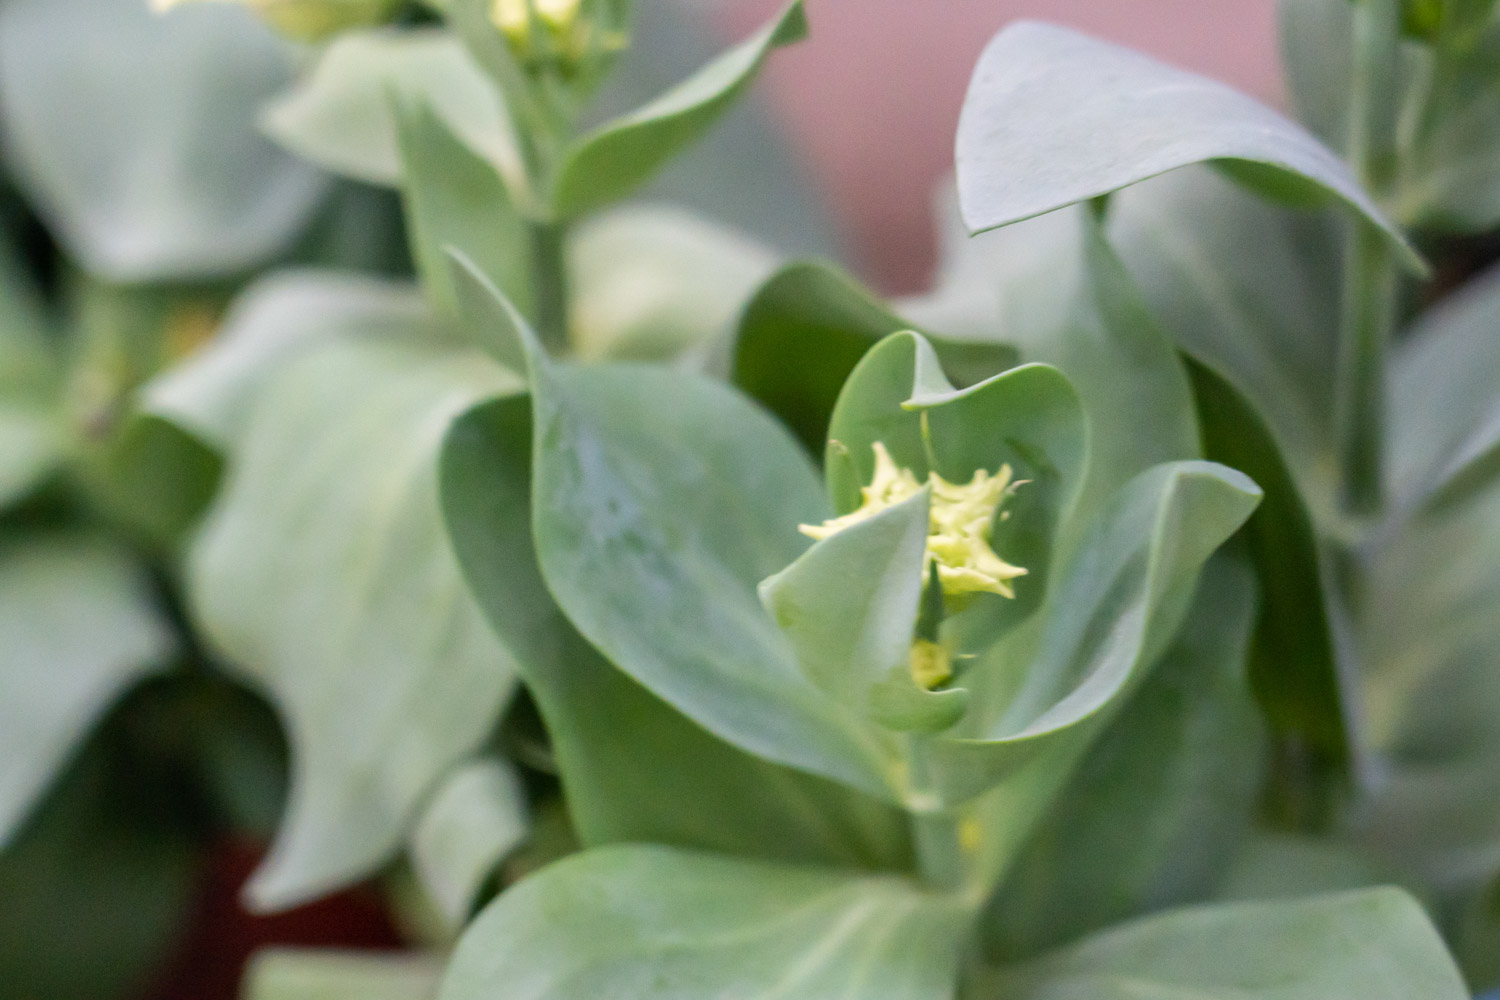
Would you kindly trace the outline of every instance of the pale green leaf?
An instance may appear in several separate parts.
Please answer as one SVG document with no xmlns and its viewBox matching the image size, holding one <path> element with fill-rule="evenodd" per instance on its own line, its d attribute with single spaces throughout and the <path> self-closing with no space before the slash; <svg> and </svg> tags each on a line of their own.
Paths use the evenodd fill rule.
<svg viewBox="0 0 1500 1000">
<path fill-rule="evenodd" d="M 453 929 L 461 928 L 473 911 L 486 881 L 505 858 L 526 839 L 530 822 L 526 793 L 515 768 L 499 758 L 481 758 L 463 765 L 447 777 L 433 795 L 411 835 L 411 857 L 417 875 L 441 915 Z"/>
<path fill-rule="evenodd" d="M 487 161 L 507 179 L 516 183 L 524 175 L 504 107 L 494 87 L 451 34 L 435 29 L 373 29 L 341 33 L 322 53 L 312 71 L 267 106 L 261 119 L 265 131 L 281 145 L 329 170 L 374 184 L 400 185 L 403 174 L 396 119 L 390 102 L 393 93 L 426 106 L 469 151 Z"/>
<path fill-rule="evenodd" d="M 338 337 L 298 355 L 261 388 L 234 454 L 225 486 L 192 553 L 190 579 L 194 607 L 208 637 L 249 680 L 265 689 L 283 716 L 293 749 L 293 783 L 287 815 L 269 858 L 247 888 L 250 900 L 259 910 L 290 906 L 361 877 L 392 856 L 437 779 L 488 735 L 512 686 L 513 666 L 467 591 L 443 529 L 438 497 L 437 454 L 449 424 L 475 401 L 515 389 L 513 378 L 479 356 L 423 336 L 419 328 L 406 335 Z"/>
<path fill-rule="evenodd" d="M 1347 166 L 1299 126 L 1223 84 L 1067 29 L 1022 21 L 1006 28 L 989 43 L 976 68 L 958 127 L 957 162 L 960 203 L 970 231 L 984 231 L 1094 198 L 1177 168 L 1204 162 L 1216 163 L 1236 178 L 1276 197 L 1308 204 L 1338 199 L 1381 228 L 1410 262 L 1420 267 L 1420 259 L 1362 189 Z"/>
<path fill-rule="evenodd" d="M 94 536 L 70 533 L 30 536 L 0 546 L 0 846 L 12 835 L 103 714 L 128 687 L 163 666 L 174 651 L 174 637 L 154 606 L 150 582 L 124 549 Z"/>
<path fill-rule="evenodd" d="M 763 1000 L 794 997 L 804 1000 L 945 1000 L 952 996 L 968 913 L 962 901 L 929 893 L 905 880 L 778 865 L 648 846 L 599 848 L 557 864 L 511 889 L 481 914 L 462 939 L 442 986 L 441 1000 L 562 1000 L 608 996 L 617 1000 L 700 1000 L 708 995 Z"/>
<path fill-rule="evenodd" d="M 1382 888 L 1290 901 L 1237 903 L 1193 908 L 1148 918 L 1107 931 L 1028 965 L 998 971 L 964 994 L 971 1000 L 1408 1000 L 1467 1000 L 1469 994 L 1444 945 L 1418 904 L 1398 889 Z"/>
<path fill-rule="evenodd" d="M 242 1000 L 435 1000 L 443 967 L 442 958 L 420 954 L 344 951 L 325 949 L 272 948 L 259 952 L 250 963 L 240 994 Z"/>
<path fill-rule="evenodd" d="M 282 44 L 242 5 L 196 4 L 160 17 L 140 0 L 9 0 L 0 10 L 0 115 L 11 168 L 29 197 L 70 254 L 90 272 L 119 282 L 208 277 L 246 270 L 286 246 L 304 225 L 327 187 L 318 172 L 281 151 L 259 134 L 255 122 L 260 103 L 286 83 L 291 65 Z"/>
</svg>

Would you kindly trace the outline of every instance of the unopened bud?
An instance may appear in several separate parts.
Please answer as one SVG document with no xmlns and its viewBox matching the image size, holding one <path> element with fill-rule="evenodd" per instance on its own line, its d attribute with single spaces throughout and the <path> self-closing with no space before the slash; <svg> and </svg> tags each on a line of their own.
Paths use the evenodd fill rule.
<svg viewBox="0 0 1500 1000">
<path fill-rule="evenodd" d="M 583 0 L 492 0 L 491 20 L 504 35 L 512 50 L 529 68 L 550 63 L 568 73 L 580 68 L 593 52 L 611 55 L 626 47 L 625 33 L 596 23 L 584 8 Z"/>
</svg>

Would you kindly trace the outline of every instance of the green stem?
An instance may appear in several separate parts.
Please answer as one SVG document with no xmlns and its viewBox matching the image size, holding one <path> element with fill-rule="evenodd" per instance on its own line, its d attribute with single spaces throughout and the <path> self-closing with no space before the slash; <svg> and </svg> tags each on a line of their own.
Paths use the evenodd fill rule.
<svg viewBox="0 0 1500 1000">
<path fill-rule="evenodd" d="M 911 825 L 919 874 L 927 885 L 935 891 L 954 892 L 961 890 L 966 882 L 967 868 L 960 838 L 958 817 L 953 811 L 931 808 L 911 812 Z M 936 794 L 926 795 L 931 779 L 928 755 L 929 737 L 912 735 L 909 742 L 909 757 L 913 788 L 936 802 Z"/>
<path fill-rule="evenodd" d="M 1336 421 L 1343 507 L 1355 517 L 1377 514 L 1381 507 L 1387 354 L 1395 319 L 1396 273 L 1391 248 L 1369 221 L 1358 219 L 1351 221 L 1346 245 L 1336 397 Z M 1363 185 L 1377 195 L 1388 188 L 1395 169 L 1398 141 L 1399 90 L 1398 67 L 1401 20 L 1401 0 L 1363 0 L 1358 4 L 1354 35 L 1354 78 L 1349 121 L 1348 156 Z"/>
<path fill-rule="evenodd" d="M 533 281 L 536 298 L 535 325 L 542 344 L 553 354 L 565 353 L 569 345 L 569 286 L 566 253 L 566 226 L 560 223 L 534 222 L 531 226 L 531 238 Z"/>
</svg>

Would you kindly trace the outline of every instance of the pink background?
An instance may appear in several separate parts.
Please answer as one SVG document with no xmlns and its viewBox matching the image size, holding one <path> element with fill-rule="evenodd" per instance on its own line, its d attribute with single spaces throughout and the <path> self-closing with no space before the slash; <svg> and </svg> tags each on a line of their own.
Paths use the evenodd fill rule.
<svg viewBox="0 0 1500 1000">
<path fill-rule="evenodd" d="M 813 36 L 803 44 L 777 54 L 763 83 L 780 118 L 807 156 L 833 216 L 867 276 L 889 292 L 920 288 L 931 268 L 933 248 L 929 208 L 933 185 L 952 169 L 952 137 L 970 70 L 988 39 L 1010 20 L 1031 17 L 1066 24 L 1149 52 L 1178 65 L 1217 77 L 1270 101 L 1278 100 L 1274 0 L 807 0 Z M 785 0 L 728 0 L 719 18 L 726 40 L 747 34 L 781 7 Z"/>
</svg>

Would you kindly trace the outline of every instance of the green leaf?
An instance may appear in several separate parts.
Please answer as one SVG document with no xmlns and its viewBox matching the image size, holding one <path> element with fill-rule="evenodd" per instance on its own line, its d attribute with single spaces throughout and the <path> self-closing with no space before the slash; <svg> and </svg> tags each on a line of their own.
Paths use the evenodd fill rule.
<svg viewBox="0 0 1500 1000">
<path fill-rule="evenodd" d="M 398 124 L 390 101 L 393 93 L 426 107 L 469 152 L 485 160 L 507 180 L 518 183 L 523 172 L 503 103 L 492 84 L 472 61 L 460 41 L 445 31 L 429 29 L 375 29 L 340 33 L 321 55 L 311 72 L 265 107 L 261 119 L 264 130 L 285 148 L 333 172 L 375 184 L 398 186 L 404 174 L 398 139 Z"/>
<path fill-rule="evenodd" d="M 693 1000 L 712 995 L 752 998 L 791 997 L 814 1000 L 859 996 L 865 1000 L 944 1000 L 952 995 L 968 912 L 961 901 L 929 894 L 904 880 L 792 867 L 647 846 L 596 849 L 554 865 L 511 889 L 481 915 L 461 940 L 439 995 L 442 1000 L 513 997 L 517 1000 L 559 1000 L 605 995 L 621 1000 Z"/>
<path fill-rule="evenodd" d="M 422 954 L 339 951 L 328 949 L 298 949 L 277 947 L 261 951 L 254 958 L 246 974 L 241 994 L 242 1000 L 435 1000 L 444 964 L 441 958 Z"/>
<path fill-rule="evenodd" d="M 529 230 L 512 201 L 505 181 L 493 166 L 464 146 L 428 103 L 396 93 L 392 95 L 405 180 L 403 190 L 412 254 L 429 296 L 440 310 L 454 314 L 458 308 L 455 289 L 451 285 L 446 247 L 454 247 L 483 269 L 524 313 L 533 311 L 532 264 Z"/>
<path fill-rule="evenodd" d="M 1348 167 L 1298 126 L 1225 85 L 1067 29 L 1023 21 L 1002 30 L 982 53 L 966 98 L 958 130 L 957 163 L 960 203 L 969 229 L 979 233 L 1109 193 L 1170 170 L 1211 161 L 1239 181 L 1275 198 L 1309 204 L 1338 199 L 1382 229 L 1414 268 L 1421 269 L 1421 260 L 1358 184 Z"/>
<path fill-rule="evenodd" d="M 746 41 L 728 51 L 678 85 L 632 113 L 608 123 L 576 140 L 566 151 L 548 197 L 549 208 L 560 219 L 576 218 L 625 196 L 656 173 L 680 151 L 702 137 L 743 95 L 774 48 L 801 40 L 808 30 L 801 0 L 793 0 L 775 19 Z"/>
<path fill-rule="evenodd" d="M 760 287 L 741 314 L 733 358 L 733 381 L 750 396 L 776 413 L 814 454 L 821 453 L 827 442 L 829 421 L 842 386 L 867 350 L 889 334 L 918 327 L 897 315 L 847 275 L 828 264 L 815 260 L 788 264 Z M 934 339 L 934 348 L 960 384 L 971 384 L 1016 364 L 1015 351 L 1003 345 Z"/>
<path fill-rule="evenodd" d="M 1383 888 L 1290 901 L 1225 904 L 1187 909 L 1141 920 L 1095 936 L 1028 965 L 996 971 L 965 994 L 973 1000 L 1049 1000 L 1066 997 L 1081 1000 L 1178 1000 L 1189 997 L 1205 1000 L 1406 1000 L 1415 996 L 1437 1000 L 1467 1000 L 1469 994 L 1444 945 L 1417 903 L 1398 889 Z"/>
<path fill-rule="evenodd" d="M 485 884 L 502 861 L 527 838 L 530 821 L 525 790 L 514 767 L 499 758 L 480 758 L 455 769 L 433 795 L 411 835 L 411 856 L 417 875 L 439 912 L 453 930 L 461 928 L 475 910 Z"/>
<path fill-rule="evenodd" d="M 1075 514 L 1085 518 L 1133 476 L 1160 463 L 1202 457 L 1190 383 L 1172 342 L 1143 301 L 1129 273 L 1104 241 L 1097 222 L 1081 210 L 1059 213 L 1005 234 L 1006 239 L 1021 242 L 1035 238 L 1047 249 L 1045 282 L 1026 281 L 1026 271 L 1013 275 L 1002 319 L 1028 361 L 1046 362 L 1060 368 L 1076 388 L 1088 418 L 1089 444 L 1088 471 Z"/>
<path fill-rule="evenodd" d="M 1036 629 L 1020 628 L 968 668 L 975 706 L 950 738 L 934 743 L 932 753 L 944 798 L 958 802 L 995 787 L 981 805 L 987 834 L 983 868 L 1002 873 L 1091 746 L 1170 647 L 1189 610 L 1203 564 L 1251 515 L 1261 495 L 1253 483 L 1238 472 L 1206 462 L 1179 462 L 1156 467 L 1133 479 L 1101 512 L 1085 532 L 1070 565 L 1054 573 Z"/>
<path fill-rule="evenodd" d="M 283 46 L 243 6 L 207 5 L 158 16 L 138 0 L 9 0 L 0 11 L 0 113 L 11 168 L 29 198 L 74 259 L 95 275 L 122 282 L 207 277 L 244 271 L 285 247 L 305 224 L 327 187 L 318 172 L 280 151 L 257 132 L 258 105 L 286 82 L 290 70 Z"/>
<path fill-rule="evenodd" d="M 861 727 L 853 713 L 812 686 L 798 670 L 787 642 L 756 598 L 756 583 L 790 563 L 806 547 L 796 525 L 822 521 L 827 512 L 811 465 L 794 441 L 766 414 L 725 386 L 696 376 L 652 367 L 551 365 L 534 350 L 531 355 L 535 427 L 533 515 L 541 566 L 549 587 L 580 632 L 631 677 L 717 735 L 768 759 L 840 780 L 877 795 L 889 795 L 892 748 Z"/>
<path fill-rule="evenodd" d="M 60 366 L 48 338 L 49 331 L 41 297 L 8 244 L 0 241 L 0 510 L 27 493 L 57 467 L 63 456 L 65 442 L 57 399 Z M 0 240 L 10 235 L 0 228 Z"/>
<path fill-rule="evenodd" d="M 730 332 L 744 303 L 776 267 L 774 252 L 744 234 L 669 205 L 636 205 L 625 206 L 580 224 L 568 245 L 571 290 L 570 341 L 579 359 L 665 361 L 715 351 Z"/>
<path fill-rule="evenodd" d="M 1222 901 L 1294 899 L 1309 895 L 1374 887 L 1389 881 L 1375 863 L 1345 843 L 1330 838 L 1261 833 L 1251 836 L 1226 871 L 1214 897 Z"/>
<path fill-rule="evenodd" d="M 1194 608 L 1177 640 L 1088 753 L 1015 862 L 1010 876 L 990 903 L 983 927 L 988 952 L 1022 958 L 1143 912 L 1199 899 L 1215 886 L 1246 835 L 1255 812 L 1264 750 L 1262 732 L 1245 675 L 1255 604 L 1255 583 L 1246 567 L 1218 556 L 1205 570 Z"/>
<path fill-rule="evenodd" d="M 82 533 L 36 535 L 7 542 L 0 550 L 0 846 L 7 842 L 107 709 L 134 683 L 164 665 L 174 650 L 174 637 L 155 609 L 150 583 L 124 550 L 106 541 Z"/>
<path fill-rule="evenodd" d="M 453 348 L 419 328 L 405 335 L 339 337 L 302 352 L 262 386 L 233 455 L 226 485 L 191 555 L 190 582 L 194 607 L 207 635 L 247 678 L 267 691 L 283 716 L 293 749 L 293 784 L 287 816 L 270 856 L 246 891 L 260 910 L 289 906 L 359 878 L 392 855 L 437 780 L 488 735 L 512 686 L 513 666 L 467 591 L 442 526 L 437 479 L 438 450 L 450 423 L 476 401 L 515 389 L 513 378 L 475 354 Z"/>
<path fill-rule="evenodd" d="M 573 821 L 584 843 L 655 842 L 779 860 L 850 867 L 900 869 L 910 862 L 905 820 L 895 810 L 835 784 L 766 762 L 714 737 L 617 670 L 575 632 L 552 601 L 541 578 L 531 537 L 531 432 L 529 400 L 513 398 L 478 406 L 453 426 L 444 447 L 441 490 L 449 530 L 472 590 L 518 661 L 520 672 L 544 717 Z"/>
<path fill-rule="evenodd" d="M 1488 485 L 1500 471 L 1500 397 L 1491 374 L 1500 368 L 1500 346 L 1493 332 L 1500 319 L 1500 270 L 1475 280 L 1422 316 L 1395 350 L 1392 367 L 1390 486 L 1403 515 L 1427 503 L 1451 502 Z"/>
<path fill-rule="evenodd" d="M 1333 579 L 1311 517 L 1264 419 L 1235 384 L 1205 364 L 1188 361 L 1209 457 L 1246 472 L 1265 490 L 1265 500 L 1247 524 L 1244 540 L 1262 582 L 1261 606 L 1249 673 L 1258 700 L 1274 730 L 1292 736 L 1332 766 L 1336 781 L 1348 781 L 1357 754 L 1351 721 L 1354 682 L 1342 670 L 1330 606 Z"/>
<path fill-rule="evenodd" d="M 174 424 L 217 451 L 230 451 L 242 434 L 259 391 L 265 381 L 298 352 L 332 338 L 353 335 L 377 336 L 407 330 L 426 321 L 428 309 L 411 288 L 357 276 L 313 271 L 280 272 L 261 279 L 241 294 L 213 340 L 198 352 L 155 378 L 141 389 L 139 407 L 143 412 Z"/>
<path fill-rule="evenodd" d="M 1335 501 L 1332 404 L 1328 388 L 1334 370 L 1338 321 L 1340 234 L 1333 214 L 1300 212 L 1266 203 L 1207 169 L 1190 167 L 1119 192 L 1110 202 L 1107 233 L 1152 312 L 1179 346 L 1234 380 L 1264 416 L 1291 465 L 1300 488 L 1320 517 L 1332 514 Z"/>
<path fill-rule="evenodd" d="M 7 994 L 51 1000 L 130 1000 L 144 995 L 190 924 L 200 880 L 201 857 L 182 815 L 181 790 L 139 766 L 140 758 L 130 754 L 118 728 L 107 724 L 105 735 L 90 742 L 15 839 L 0 854 L 0 964 Z"/>
</svg>

